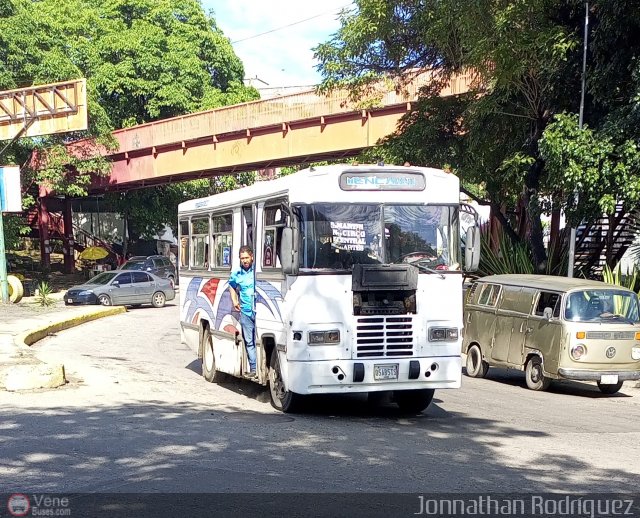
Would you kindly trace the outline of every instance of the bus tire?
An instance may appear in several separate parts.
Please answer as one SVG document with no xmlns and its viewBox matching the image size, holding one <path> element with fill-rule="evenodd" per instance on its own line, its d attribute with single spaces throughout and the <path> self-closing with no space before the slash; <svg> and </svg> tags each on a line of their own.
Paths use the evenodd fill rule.
<svg viewBox="0 0 640 518">
<path fill-rule="evenodd" d="M 433 399 L 435 390 L 433 389 L 416 389 L 414 390 L 403 390 L 394 392 L 394 399 L 399 408 L 404 412 L 418 414 L 427 408 Z"/>
<path fill-rule="evenodd" d="M 489 370 L 489 366 L 487 362 L 483 360 L 481 350 L 478 345 L 474 344 L 468 349 L 466 359 L 466 372 L 467 376 L 475 378 L 484 378 Z"/>
<path fill-rule="evenodd" d="M 542 361 L 538 356 L 532 356 L 526 364 L 525 373 L 526 384 L 529 389 L 537 391 L 544 391 L 548 389 L 551 383 L 551 379 L 544 376 L 543 372 Z"/>
<path fill-rule="evenodd" d="M 215 383 L 220 382 L 222 378 L 222 373 L 217 370 L 213 348 L 213 343 L 211 334 L 209 328 L 205 328 L 202 335 L 202 375 L 208 382 Z"/>
<path fill-rule="evenodd" d="M 285 413 L 295 412 L 301 405 L 302 396 L 285 389 L 281 374 L 281 371 L 277 347 L 274 347 L 271 354 L 268 377 L 271 403 L 274 408 Z"/>
<path fill-rule="evenodd" d="M 19 278 L 14 275 L 7 275 L 9 301 L 12 303 L 18 303 L 23 297 L 24 293 L 24 289 L 22 283 Z"/>
<path fill-rule="evenodd" d="M 597 385 L 600 391 L 604 394 L 605 394 L 609 395 L 617 393 L 622 387 L 623 383 L 624 382 L 620 381 L 618 383 L 612 384 L 605 384 L 598 382 L 597 381 Z"/>
</svg>

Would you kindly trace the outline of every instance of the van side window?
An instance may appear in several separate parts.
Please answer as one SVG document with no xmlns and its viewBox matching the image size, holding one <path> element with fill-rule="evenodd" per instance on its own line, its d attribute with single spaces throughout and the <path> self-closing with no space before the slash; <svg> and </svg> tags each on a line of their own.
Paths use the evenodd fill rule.
<svg viewBox="0 0 640 518">
<path fill-rule="evenodd" d="M 474 282 L 468 290 L 466 300 L 467 303 L 470 303 L 472 301 L 474 294 L 476 291 L 480 283 Z"/>
<path fill-rule="evenodd" d="M 549 307 L 553 309 L 553 317 L 560 317 L 560 294 L 551 292 L 540 292 L 539 296 L 534 312 L 535 315 L 539 316 L 543 316 L 545 307 Z"/>
<path fill-rule="evenodd" d="M 493 284 L 486 284 L 482 286 L 482 290 L 478 299 L 478 304 L 481 305 L 492 306 L 496 306 L 500 294 L 501 286 Z"/>
</svg>

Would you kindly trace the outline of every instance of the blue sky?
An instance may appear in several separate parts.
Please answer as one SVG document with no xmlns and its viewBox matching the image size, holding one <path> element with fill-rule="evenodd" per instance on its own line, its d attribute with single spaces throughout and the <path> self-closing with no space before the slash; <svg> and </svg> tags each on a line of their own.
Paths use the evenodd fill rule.
<svg viewBox="0 0 640 518">
<path fill-rule="evenodd" d="M 272 87 L 314 85 L 320 82 L 321 77 L 315 69 L 316 62 L 313 58 L 312 48 L 328 39 L 339 27 L 338 14 L 341 9 L 350 5 L 350 0 L 324 0 L 320 2 L 307 2 L 298 0 L 200 0 L 206 12 L 213 11 L 213 17 L 220 28 L 233 44 L 234 50 L 245 66 L 245 78 L 257 77 Z M 263 83 L 253 82 L 254 86 L 265 87 Z M 267 34 L 259 35 L 268 31 L 274 31 Z"/>
</svg>

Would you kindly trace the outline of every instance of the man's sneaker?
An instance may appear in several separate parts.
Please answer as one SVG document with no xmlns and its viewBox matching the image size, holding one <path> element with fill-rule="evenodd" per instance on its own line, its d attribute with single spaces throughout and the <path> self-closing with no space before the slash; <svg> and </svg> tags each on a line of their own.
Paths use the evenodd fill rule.
<svg viewBox="0 0 640 518">
<path fill-rule="evenodd" d="M 244 377 L 249 379 L 256 378 L 257 376 L 257 374 L 255 370 L 252 370 L 245 372 Z"/>
</svg>

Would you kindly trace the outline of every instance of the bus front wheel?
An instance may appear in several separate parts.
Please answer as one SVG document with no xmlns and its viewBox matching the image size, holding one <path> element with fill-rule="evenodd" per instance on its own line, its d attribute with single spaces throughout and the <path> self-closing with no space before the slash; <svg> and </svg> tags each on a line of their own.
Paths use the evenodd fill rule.
<svg viewBox="0 0 640 518">
<path fill-rule="evenodd" d="M 403 412 L 412 413 L 419 413 L 426 409 L 433 399 L 435 390 L 433 389 L 417 389 L 415 390 L 411 390 L 395 391 L 394 396 L 395 401 L 398 406 Z"/>
<path fill-rule="evenodd" d="M 294 393 L 285 389 L 281 373 L 280 363 L 277 348 L 274 346 L 271 356 L 269 370 L 269 386 L 271 403 L 274 408 L 285 413 L 294 412 L 299 407 L 302 396 Z"/>
</svg>

